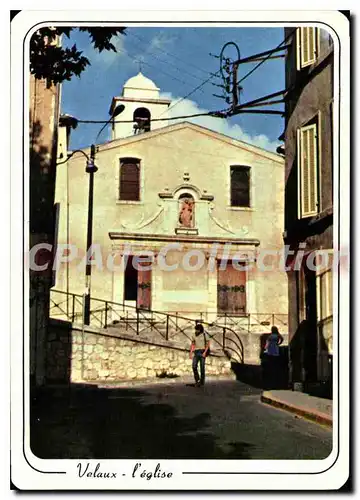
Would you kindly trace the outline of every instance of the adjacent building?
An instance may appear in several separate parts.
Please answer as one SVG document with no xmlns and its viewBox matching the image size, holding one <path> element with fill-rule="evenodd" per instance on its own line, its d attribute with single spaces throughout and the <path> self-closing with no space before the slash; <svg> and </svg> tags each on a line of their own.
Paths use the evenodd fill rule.
<svg viewBox="0 0 360 500">
<path fill-rule="evenodd" d="M 289 37 L 290 46 L 286 59 L 286 126 L 284 134 L 285 146 L 285 221 L 284 242 L 293 254 L 288 259 L 290 372 L 291 383 L 301 386 L 331 379 L 332 341 L 332 295 L 333 215 L 333 45 L 331 37 L 325 30 L 312 27 L 300 27 L 296 29 L 285 27 L 285 37 Z M 297 264 L 302 260 L 302 266 Z"/>
<path fill-rule="evenodd" d="M 29 176 L 29 203 L 28 246 L 29 250 L 45 244 L 52 247 L 57 244 L 55 240 L 56 208 L 54 204 L 57 148 L 57 135 L 60 105 L 60 90 L 59 85 L 48 85 L 46 81 L 38 79 L 31 75 L 29 85 L 29 123 L 30 127 Z M 50 289 L 53 284 L 53 275 L 50 264 L 46 270 L 41 271 L 34 270 L 34 266 L 29 270 L 30 324 L 30 372 L 32 381 L 39 385 L 44 384 L 45 343 L 49 314 Z M 39 266 L 51 260 L 51 253 L 40 250 L 34 254 L 34 263 Z"/>
</svg>

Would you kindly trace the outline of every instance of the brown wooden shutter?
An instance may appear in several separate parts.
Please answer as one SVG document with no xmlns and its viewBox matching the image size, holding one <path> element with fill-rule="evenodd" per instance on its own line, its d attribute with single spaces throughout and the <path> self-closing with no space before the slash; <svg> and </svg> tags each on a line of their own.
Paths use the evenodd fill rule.
<svg viewBox="0 0 360 500">
<path fill-rule="evenodd" d="M 231 184 L 231 206 L 246 207 L 250 207 L 250 168 L 246 166 L 233 166 L 230 168 Z"/>
<path fill-rule="evenodd" d="M 232 261 L 228 261 L 225 269 L 222 269 L 221 262 L 219 260 L 218 275 L 218 312 L 223 313 L 242 314 L 246 313 L 246 271 L 235 269 L 233 266 Z"/>
<path fill-rule="evenodd" d="M 121 159 L 120 162 L 120 177 L 119 200 L 140 201 L 140 164 L 139 160 L 135 159 Z"/>
<path fill-rule="evenodd" d="M 151 266 L 152 262 L 149 258 L 149 262 L 141 262 L 141 269 L 139 265 L 138 278 L 138 284 L 137 303 L 137 307 L 140 308 L 150 310 L 151 308 Z"/>
</svg>

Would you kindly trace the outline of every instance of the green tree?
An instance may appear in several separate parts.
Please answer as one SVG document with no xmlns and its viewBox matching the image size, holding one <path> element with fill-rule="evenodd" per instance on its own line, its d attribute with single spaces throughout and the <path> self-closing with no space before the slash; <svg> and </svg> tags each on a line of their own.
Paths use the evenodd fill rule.
<svg viewBox="0 0 360 500">
<path fill-rule="evenodd" d="M 90 27 L 81 27 L 77 28 L 67 27 L 42 28 L 33 35 L 30 42 L 30 72 L 38 79 L 46 79 L 48 86 L 70 80 L 74 75 L 79 76 L 91 62 L 77 48 L 75 43 L 71 48 L 64 48 L 54 43 L 62 34 L 69 38 L 72 31 L 75 29 L 88 33 L 93 47 L 100 52 L 104 50 L 112 51 L 116 52 L 116 48 L 111 42 L 112 37 L 125 33 L 126 28 Z"/>
</svg>

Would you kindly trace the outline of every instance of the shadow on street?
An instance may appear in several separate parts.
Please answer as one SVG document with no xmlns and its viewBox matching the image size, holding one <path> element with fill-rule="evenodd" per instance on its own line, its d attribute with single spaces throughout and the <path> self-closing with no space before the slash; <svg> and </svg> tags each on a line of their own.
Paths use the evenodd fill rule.
<svg viewBox="0 0 360 500">
<path fill-rule="evenodd" d="M 279 389 L 289 389 L 288 359 L 288 350 L 287 346 L 283 346 L 279 347 L 280 355 L 278 358 L 275 370 L 271 372 L 267 369 L 266 362 L 263 356 L 267 334 L 261 336 L 259 350 L 259 364 L 253 364 L 231 362 L 231 368 L 236 377 L 236 379 L 255 388 L 264 390 Z"/>
<path fill-rule="evenodd" d="M 46 459 L 79 458 L 118 459 L 138 458 L 149 459 L 159 458 L 196 459 L 206 458 L 213 459 L 250 459 L 249 449 L 253 445 L 243 442 L 231 442 L 225 451 L 216 444 L 216 438 L 209 430 L 210 414 L 201 412 L 190 418 L 178 417 L 173 407 L 160 401 L 155 404 L 147 404 L 144 399 L 145 394 L 142 390 L 124 388 L 118 389 L 99 388 L 95 386 L 73 384 L 65 389 L 47 389 L 32 397 L 30 441 L 32 451 L 37 457 Z"/>
</svg>

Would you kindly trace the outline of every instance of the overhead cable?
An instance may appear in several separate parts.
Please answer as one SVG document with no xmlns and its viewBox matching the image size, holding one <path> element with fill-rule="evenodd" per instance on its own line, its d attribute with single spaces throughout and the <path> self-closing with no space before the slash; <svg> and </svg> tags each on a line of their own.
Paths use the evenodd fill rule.
<svg viewBox="0 0 360 500">
<path fill-rule="evenodd" d="M 213 74 L 206 80 L 201 84 L 199 85 L 186 95 L 169 107 L 166 111 L 168 111 L 176 106 L 198 90 L 200 90 L 202 86 L 203 86 L 213 78 L 217 76 L 220 72 L 221 71 L 218 71 L 214 74 Z"/>
<path fill-rule="evenodd" d="M 164 64 L 169 65 L 175 68 L 175 70 L 183 74 L 189 75 L 191 77 L 198 80 L 202 81 L 204 79 L 203 78 L 193 74 L 186 70 L 169 61 L 162 59 L 157 55 L 152 52 L 146 52 L 145 56 L 146 55 L 154 58 L 158 61 Z M 133 44 L 133 48 L 137 49 L 144 50 L 143 46 Z"/>
<path fill-rule="evenodd" d="M 159 47 L 156 47 L 156 50 L 158 50 L 168 55 L 189 66 L 193 67 L 199 71 L 208 74 L 208 71 L 204 70 L 198 66 L 194 64 L 193 64 L 189 61 L 185 61 L 174 54 L 171 53 Z M 148 41 L 144 38 L 139 35 L 132 32 L 128 32 L 127 34 L 132 36 L 138 39 L 138 40 L 142 40 L 143 42 L 148 43 Z"/>
<path fill-rule="evenodd" d="M 238 81 L 238 85 L 239 84 L 245 80 L 247 78 L 257 69 L 270 58 L 273 53 L 279 48 L 286 43 L 289 39 L 289 38 L 293 36 L 293 32 L 292 32 L 276 47 L 262 60 L 251 70 L 242 78 Z"/>
<path fill-rule="evenodd" d="M 225 118 L 224 111 L 208 111 L 210 112 L 191 114 L 193 115 L 187 115 L 165 118 L 159 118 L 151 119 L 151 122 L 158 121 L 165 121 L 181 119 L 196 117 L 201 116 L 207 116 L 221 118 Z M 106 124 L 109 122 L 106 120 L 83 120 L 79 119 L 77 123 L 98 124 Z M 135 120 L 115 120 L 111 123 L 133 123 Z"/>
</svg>

